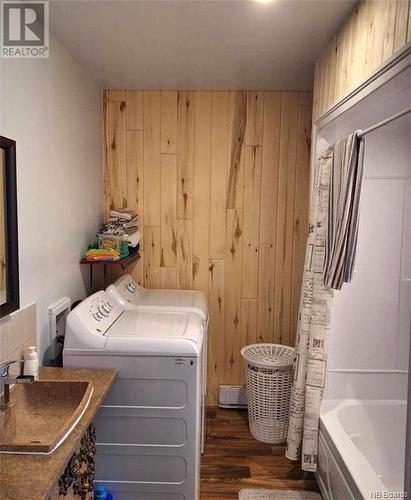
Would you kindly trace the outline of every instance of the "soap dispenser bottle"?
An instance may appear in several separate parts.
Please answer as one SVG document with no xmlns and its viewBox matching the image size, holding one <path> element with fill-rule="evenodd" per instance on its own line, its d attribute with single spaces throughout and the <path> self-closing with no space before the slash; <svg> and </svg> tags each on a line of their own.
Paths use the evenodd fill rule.
<svg viewBox="0 0 411 500">
<path fill-rule="evenodd" d="M 29 346 L 27 352 L 25 356 L 24 365 L 24 369 L 23 371 L 24 375 L 29 375 L 34 377 L 34 380 L 38 380 L 39 366 L 37 351 L 35 346 Z"/>
</svg>

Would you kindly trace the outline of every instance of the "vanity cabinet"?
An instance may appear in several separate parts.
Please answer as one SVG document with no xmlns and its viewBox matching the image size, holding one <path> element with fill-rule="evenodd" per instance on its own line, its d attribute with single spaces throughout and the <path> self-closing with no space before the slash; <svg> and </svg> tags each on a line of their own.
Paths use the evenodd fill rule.
<svg viewBox="0 0 411 500">
<path fill-rule="evenodd" d="M 104 369 L 72 368 L 55 368 L 47 367 L 40 369 L 39 381 L 77 381 L 90 383 L 93 389 L 89 403 L 85 410 L 83 415 L 74 428 L 61 445 L 50 454 L 41 456 L 37 455 L 0 454 L 0 500 L 17 500 L 29 498 L 34 500 L 91 500 L 93 496 L 94 460 L 96 451 L 95 444 L 95 429 L 92 421 L 111 387 L 116 375 L 116 371 Z M 48 426 L 47 415 L 44 416 L 44 426 Z"/>
<path fill-rule="evenodd" d="M 82 438 L 81 443 L 77 451 L 73 454 L 52 493 L 49 500 L 65 499 L 88 500 L 93 498 L 93 486 L 95 466 L 94 465 L 94 460 L 96 452 L 96 442 L 95 425 L 91 423 Z"/>
</svg>

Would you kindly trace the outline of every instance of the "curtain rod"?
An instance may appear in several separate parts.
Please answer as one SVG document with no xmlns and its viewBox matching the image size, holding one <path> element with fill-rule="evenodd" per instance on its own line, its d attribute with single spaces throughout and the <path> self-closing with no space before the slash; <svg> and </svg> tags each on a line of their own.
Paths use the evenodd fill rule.
<svg viewBox="0 0 411 500">
<path fill-rule="evenodd" d="M 394 121 L 399 118 L 411 112 L 411 107 L 406 109 L 405 109 L 396 114 L 393 115 L 377 123 L 364 130 L 360 131 L 357 135 L 357 137 L 361 138 L 368 134 L 369 133 Z"/>
</svg>

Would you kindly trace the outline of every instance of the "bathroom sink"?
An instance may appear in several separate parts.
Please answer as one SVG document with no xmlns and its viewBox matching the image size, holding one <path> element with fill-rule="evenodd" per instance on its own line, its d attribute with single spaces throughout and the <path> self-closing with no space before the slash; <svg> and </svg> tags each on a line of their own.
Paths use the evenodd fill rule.
<svg viewBox="0 0 411 500">
<path fill-rule="evenodd" d="M 87 408 L 90 401 L 93 389 L 90 382 L 84 381 L 37 381 L 30 384 L 19 384 L 14 386 L 10 392 L 11 407 L 4 411 L 0 412 L 0 453 L 49 454 L 61 445 L 73 430 Z"/>
</svg>

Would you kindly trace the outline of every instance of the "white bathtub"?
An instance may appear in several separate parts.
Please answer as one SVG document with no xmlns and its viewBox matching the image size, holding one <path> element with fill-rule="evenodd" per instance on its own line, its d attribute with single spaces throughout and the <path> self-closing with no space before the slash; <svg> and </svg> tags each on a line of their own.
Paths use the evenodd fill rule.
<svg viewBox="0 0 411 500">
<path fill-rule="evenodd" d="M 406 401 L 350 400 L 329 400 L 323 402 L 321 413 L 317 480 L 325 499 L 336 500 L 383 498 L 403 498 L 404 478 L 406 409 Z"/>
</svg>

